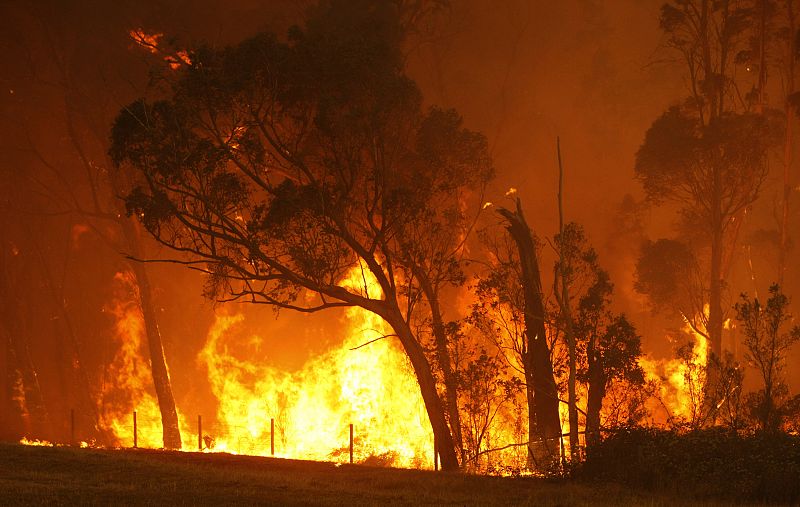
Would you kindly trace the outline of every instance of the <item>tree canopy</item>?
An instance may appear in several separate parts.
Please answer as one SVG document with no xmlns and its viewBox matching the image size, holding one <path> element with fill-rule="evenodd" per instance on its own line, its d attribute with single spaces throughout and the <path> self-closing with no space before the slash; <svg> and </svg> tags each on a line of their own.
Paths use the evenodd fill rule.
<svg viewBox="0 0 800 507">
<path fill-rule="evenodd" d="M 173 259 L 208 274 L 207 295 L 220 300 L 239 299 L 307 312 L 338 306 L 360 306 L 381 316 L 393 326 L 415 369 L 430 413 L 439 402 L 430 373 L 430 368 L 410 323 L 420 296 L 419 275 L 448 282 L 461 280 L 457 251 L 483 188 L 493 173 L 485 137 L 464 128 L 456 111 L 423 107 L 419 89 L 403 72 L 400 19 L 394 2 L 355 1 L 323 2 L 304 27 L 292 28 L 286 41 L 265 32 L 224 50 L 203 46 L 189 53 L 190 64 L 170 80 L 170 87 L 159 100 L 138 100 L 121 111 L 113 126 L 111 154 L 116 166 L 133 171 L 140 182 L 126 198 L 128 213 L 135 214 L 158 241 L 183 255 Z M 341 282 L 355 266 L 362 270 L 363 287 L 355 289 Z M 367 287 L 373 279 L 378 288 Z"/>
</svg>

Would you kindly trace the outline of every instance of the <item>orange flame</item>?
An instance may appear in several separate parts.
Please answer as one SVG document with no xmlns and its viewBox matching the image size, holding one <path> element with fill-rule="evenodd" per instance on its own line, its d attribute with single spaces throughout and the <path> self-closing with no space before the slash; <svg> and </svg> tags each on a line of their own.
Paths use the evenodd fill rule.
<svg viewBox="0 0 800 507">
<path fill-rule="evenodd" d="M 107 369 L 105 383 L 99 400 L 101 424 L 112 432 L 120 446 L 132 446 L 134 442 L 133 412 L 136 411 L 137 443 L 139 447 L 159 448 L 163 446 L 163 434 L 160 410 L 154 393 L 151 367 L 145 347 L 145 334 L 143 317 L 138 301 L 138 290 L 135 279 L 131 273 L 117 273 L 114 278 L 116 296 L 104 310 L 112 315 L 115 321 L 114 325 L 113 342 L 118 347 L 113 360 Z"/>
<path fill-rule="evenodd" d="M 288 373 L 235 355 L 231 332 L 244 318 L 240 315 L 218 314 L 199 359 L 206 365 L 212 389 L 218 401 L 217 426 L 203 437 L 210 450 L 263 455 L 270 455 L 271 419 L 275 422 L 275 452 L 278 456 L 304 459 L 349 461 L 349 425 L 354 424 L 354 461 L 408 467 L 432 467 L 433 437 L 415 377 L 404 353 L 390 338 L 391 330 L 378 316 L 359 308 L 350 308 L 344 317 L 350 331 L 341 345 L 309 361 L 296 373 Z M 352 270 L 347 283 L 354 287 L 363 282 L 361 270 Z M 379 291 L 375 282 L 367 280 L 367 290 L 375 294 Z M 254 336 L 249 342 L 259 344 L 261 339 Z"/>
<path fill-rule="evenodd" d="M 687 322 L 682 330 L 691 340 L 691 350 L 685 357 L 666 360 L 657 360 L 641 357 L 640 364 L 645 372 L 647 380 L 655 381 L 659 391 L 659 400 L 660 406 L 651 406 L 651 412 L 654 416 L 663 415 L 665 422 L 676 421 L 693 423 L 697 418 L 702 407 L 705 382 L 705 368 L 708 357 L 708 345 L 706 337 L 690 327 Z"/>
</svg>

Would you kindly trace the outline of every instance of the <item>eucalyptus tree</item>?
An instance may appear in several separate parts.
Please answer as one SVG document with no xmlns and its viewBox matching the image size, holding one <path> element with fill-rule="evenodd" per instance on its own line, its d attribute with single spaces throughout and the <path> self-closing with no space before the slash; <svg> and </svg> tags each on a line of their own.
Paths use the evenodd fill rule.
<svg viewBox="0 0 800 507">
<path fill-rule="evenodd" d="M 112 131 L 112 157 L 117 167 L 134 175 L 140 183 L 126 196 L 127 208 L 159 242 L 176 252 L 172 260 L 207 274 L 206 295 L 219 300 L 241 300 L 304 312 L 356 306 L 378 315 L 391 326 L 416 375 L 444 470 L 458 468 L 455 446 L 428 356 L 414 324 L 424 294 L 420 279 L 448 279 L 446 259 L 425 259 L 427 255 L 456 255 L 452 248 L 435 246 L 470 221 L 467 211 L 493 173 L 485 137 L 464 128 L 456 111 L 423 108 L 421 93 L 403 69 L 401 12 L 395 1 L 324 1 L 311 14 L 304 27 L 293 27 L 285 41 L 264 32 L 228 48 L 200 47 L 189 53 L 190 64 L 176 74 L 164 96 L 135 101 L 120 112 Z M 353 268 L 360 269 L 362 283 L 355 287 L 344 281 Z"/>
</svg>

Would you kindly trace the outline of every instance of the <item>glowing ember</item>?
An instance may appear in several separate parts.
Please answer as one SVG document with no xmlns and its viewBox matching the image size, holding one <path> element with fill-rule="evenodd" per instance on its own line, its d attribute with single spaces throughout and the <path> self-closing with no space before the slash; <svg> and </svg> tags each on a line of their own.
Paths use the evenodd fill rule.
<svg viewBox="0 0 800 507">
<path fill-rule="evenodd" d="M 23 437 L 19 442 L 20 444 L 30 446 L 55 446 L 50 442 L 45 440 L 29 439 L 27 437 Z"/>
</svg>

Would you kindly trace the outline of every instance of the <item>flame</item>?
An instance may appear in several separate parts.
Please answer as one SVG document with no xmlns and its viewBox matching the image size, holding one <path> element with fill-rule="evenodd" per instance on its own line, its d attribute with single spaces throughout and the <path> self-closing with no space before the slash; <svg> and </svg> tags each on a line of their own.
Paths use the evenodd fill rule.
<svg viewBox="0 0 800 507">
<path fill-rule="evenodd" d="M 136 440 L 139 447 L 159 448 L 163 447 L 163 433 L 160 409 L 154 393 L 152 372 L 145 345 L 146 341 L 144 321 L 138 301 L 138 290 L 135 278 L 130 272 L 115 274 L 114 281 L 116 295 L 112 301 L 104 310 L 114 317 L 114 329 L 112 340 L 117 349 L 113 360 L 106 370 L 106 380 L 99 400 L 101 424 L 111 431 L 120 446 L 134 446 L 134 411 L 136 415 Z"/>
<path fill-rule="evenodd" d="M 198 359 L 206 365 L 212 390 L 218 401 L 215 425 L 202 433 L 207 450 L 264 455 L 271 454 L 271 419 L 275 425 L 275 455 L 283 457 L 320 460 L 349 461 L 349 425 L 354 424 L 354 461 L 417 468 L 432 467 L 433 438 L 417 382 L 405 354 L 392 338 L 392 331 L 378 316 L 359 308 L 349 308 L 344 318 L 349 331 L 342 344 L 307 362 L 299 371 L 289 373 L 264 364 L 257 363 L 233 352 L 241 349 L 242 340 L 235 340 L 233 331 L 243 320 L 243 315 L 230 315 L 221 310 L 209 333 L 207 342 Z M 361 285 L 363 293 L 380 293 L 376 283 L 354 268 L 345 282 L 352 290 Z M 264 342 L 260 337 L 252 337 L 244 343 L 256 348 Z"/>
<path fill-rule="evenodd" d="M 26 438 L 28 437 L 24 437 L 18 441 L 21 445 L 34 446 L 46 446 L 51 447 L 55 445 L 50 442 L 45 440 L 31 439 Z"/>
<path fill-rule="evenodd" d="M 690 339 L 691 351 L 686 357 L 666 360 L 655 360 L 644 357 L 640 358 L 640 365 L 645 371 L 646 379 L 654 381 L 658 387 L 660 406 L 651 406 L 651 412 L 656 418 L 660 412 L 666 421 L 675 420 L 693 422 L 698 416 L 702 406 L 705 383 L 705 368 L 708 358 L 708 341 L 706 337 L 692 328 L 687 321 L 682 330 Z"/>
<path fill-rule="evenodd" d="M 140 47 L 153 54 L 157 54 L 163 51 L 160 45 L 163 38 L 163 33 L 151 33 L 147 32 L 143 29 L 139 28 L 140 29 L 130 30 L 128 34 L 132 41 Z M 178 50 L 171 54 L 166 54 L 163 58 L 168 64 L 173 71 L 185 65 L 191 65 L 191 60 L 187 51 L 183 50 Z"/>
</svg>

